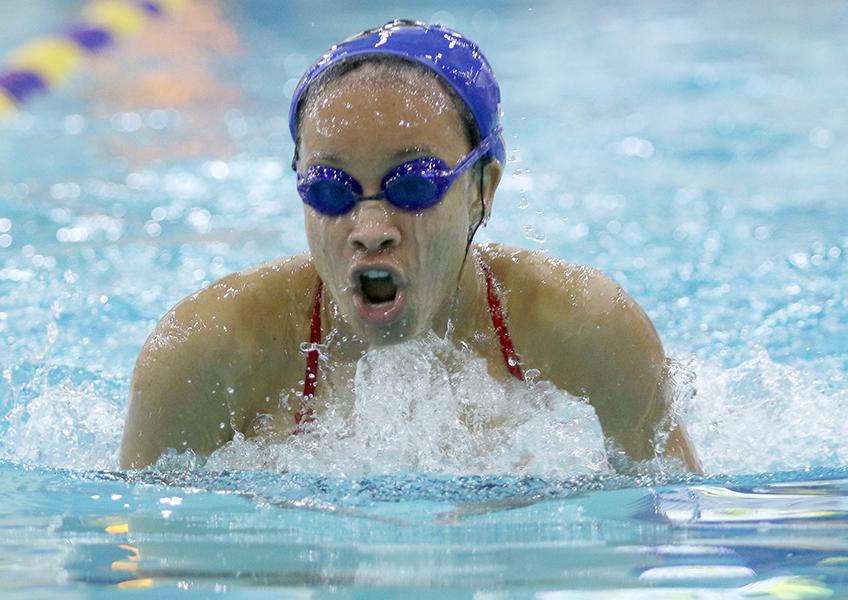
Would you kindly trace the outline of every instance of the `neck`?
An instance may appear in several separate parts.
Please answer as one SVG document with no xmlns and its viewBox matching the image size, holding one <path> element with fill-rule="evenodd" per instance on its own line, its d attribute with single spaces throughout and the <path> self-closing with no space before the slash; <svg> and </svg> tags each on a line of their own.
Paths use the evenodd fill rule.
<svg viewBox="0 0 848 600">
<path fill-rule="evenodd" d="M 485 305 L 485 284 L 481 277 L 477 261 L 477 254 L 474 248 L 469 248 L 457 279 L 456 291 L 451 297 L 447 298 L 441 309 L 436 313 L 432 326 L 432 330 L 441 337 L 449 337 L 456 342 L 470 339 L 479 328 L 479 317 L 480 307 Z"/>
</svg>

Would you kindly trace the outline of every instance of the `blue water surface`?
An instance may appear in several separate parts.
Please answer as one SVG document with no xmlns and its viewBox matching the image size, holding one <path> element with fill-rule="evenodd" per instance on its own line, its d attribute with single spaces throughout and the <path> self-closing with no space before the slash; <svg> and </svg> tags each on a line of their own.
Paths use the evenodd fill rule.
<svg viewBox="0 0 848 600">
<path fill-rule="evenodd" d="M 4 597 L 113 597 L 124 590 L 153 597 L 223 593 L 246 597 L 319 597 L 596 598 L 831 598 L 848 596 L 848 483 L 848 229 L 848 116 L 841 101 L 848 93 L 848 5 L 834 2 L 583 2 L 355 3 L 246 1 L 192 3 L 183 15 L 162 20 L 83 66 L 70 80 L 0 125 L 0 519 L 0 590 Z M 510 476 L 401 473 L 355 477 L 206 470 L 185 460 L 162 472 L 118 473 L 116 456 L 133 362 L 149 331 L 172 304 L 221 276 L 305 248 L 300 204 L 295 193 L 287 119 L 288 98 L 302 70 L 332 42 L 397 16 L 439 21 L 468 33 L 484 49 L 501 81 L 509 160 L 492 219 L 479 238 L 528 247 L 602 270 L 620 282 L 651 316 L 669 353 L 688 366 L 698 393 L 677 405 L 708 474 L 684 479 L 650 472 L 559 481 Z M 0 25 L 0 51 L 4 54 L 75 19 L 84 3 L 41 0 L 8 10 Z"/>
</svg>

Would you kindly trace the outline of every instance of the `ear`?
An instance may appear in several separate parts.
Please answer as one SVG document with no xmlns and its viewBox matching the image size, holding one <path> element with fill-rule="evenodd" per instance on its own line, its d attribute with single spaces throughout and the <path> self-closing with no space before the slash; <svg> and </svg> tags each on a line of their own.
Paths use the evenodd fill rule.
<svg viewBox="0 0 848 600">
<path fill-rule="evenodd" d="M 482 174 L 481 197 L 484 206 L 483 215 L 483 225 L 487 222 L 490 217 L 495 193 L 503 174 L 503 167 L 497 159 L 491 159 L 484 165 Z"/>
<path fill-rule="evenodd" d="M 497 190 L 503 174 L 503 168 L 497 160 L 493 159 L 482 166 L 483 171 L 481 175 L 482 181 L 474 183 L 475 187 L 479 186 L 480 195 L 479 199 L 483 204 L 483 219 L 480 221 L 480 207 L 476 201 L 471 203 L 468 208 L 468 219 L 474 226 L 475 231 L 479 225 L 485 224 L 492 212 L 492 204 L 495 199 L 495 190 Z"/>
</svg>

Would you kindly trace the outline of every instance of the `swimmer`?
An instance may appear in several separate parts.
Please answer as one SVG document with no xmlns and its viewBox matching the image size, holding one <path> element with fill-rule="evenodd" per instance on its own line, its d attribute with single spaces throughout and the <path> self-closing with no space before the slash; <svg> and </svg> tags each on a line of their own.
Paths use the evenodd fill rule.
<svg viewBox="0 0 848 600">
<path fill-rule="evenodd" d="M 525 249 L 472 243 L 476 230 L 488 220 L 506 159 L 500 119 L 500 91 L 488 62 L 473 42 L 448 28 L 409 21 L 395 21 L 340 42 L 306 71 L 294 93 L 289 115 L 298 192 L 302 200 L 309 251 L 226 277 L 180 302 L 164 317 L 145 344 L 136 363 L 120 456 L 122 468 L 140 468 L 152 464 L 169 448 L 206 456 L 238 434 L 248 437 L 271 430 L 282 439 L 307 427 L 351 387 L 356 364 L 366 351 L 435 333 L 484 357 L 491 377 L 524 379 L 529 369 L 567 393 L 586 398 L 594 407 L 605 435 L 634 461 L 655 459 L 658 428 L 667 438 L 663 452 L 697 471 L 699 462 L 681 425 L 669 415 L 671 389 L 667 360 L 656 331 L 646 314 L 617 284 L 595 270 L 559 261 Z"/>
</svg>

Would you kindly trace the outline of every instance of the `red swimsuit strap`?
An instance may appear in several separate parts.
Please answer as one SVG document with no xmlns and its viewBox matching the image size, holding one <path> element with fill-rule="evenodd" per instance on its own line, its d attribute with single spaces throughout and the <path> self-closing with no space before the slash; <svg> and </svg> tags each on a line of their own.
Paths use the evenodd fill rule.
<svg viewBox="0 0 848 600">
<path fill-rule="evenodd" d="M 323 284 L 320 279 L 314 295 L 312 317 L 310 331 L 310 348 L 306 353 L 306 366 L 300 410 L 295 414 L 295 422 L 299 426 L 303 423 L 313 420 L 313 411 L 309 402 L 316 392 L 319 357 L 319 351 L 316 346 L 321 343 L 322 337 L 321 312 L 321 304 Z M 477 260 L 485 278 L 487 290 L 487 301 L 493 327 L 498 337 L 506 367 L 510 374 L 521 381 L 525 380 L 520 358 L 515 349 L 510 336 L 497 287 L 489 266 L 481 260 Z"/>
<path fill-rule="evenodd" d="M 310 332 L 310 348 L 306 353 L 306 368 L 304 378 L 303 392 L 300 409 L 295 415 L 295 421 L 298 426 L 303 422 L 310 422 L 313 418 L 313 410 L 308 404 L 315 393 L 317 383 L 319 351 L 316 346 L 321 343 L 322 337 L 321 312 L 321 304 L 323 283 L 320 278 L 314 295 L 312 317 Z"/>
<path fill-rule="evenodd" d="M 498 337 L 506 367 L 510 374 L 522 381 L 526 380 L 521 365 L 520 358 L 515 349 L 510 336 L 497 287 L 490 268 L 481 258 L 478 262 L 486 280 L 488 306 L 493 326 Z"/>
</svg>

